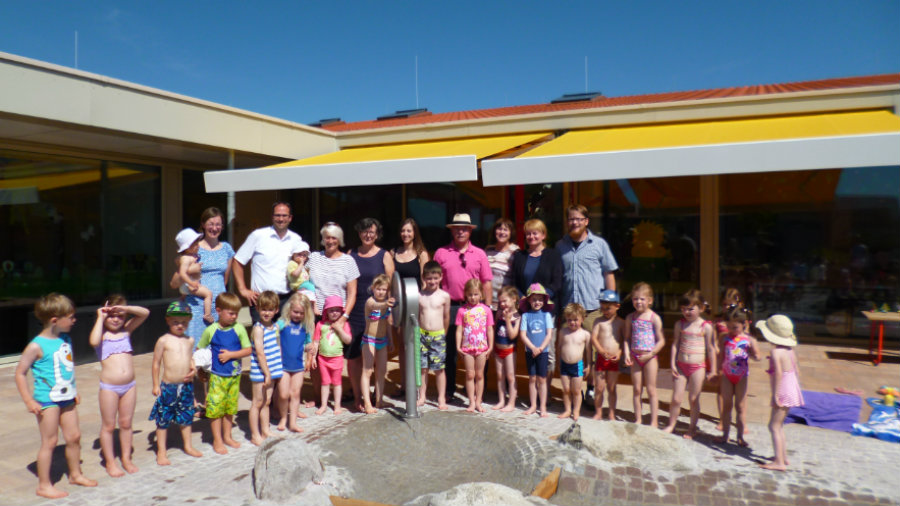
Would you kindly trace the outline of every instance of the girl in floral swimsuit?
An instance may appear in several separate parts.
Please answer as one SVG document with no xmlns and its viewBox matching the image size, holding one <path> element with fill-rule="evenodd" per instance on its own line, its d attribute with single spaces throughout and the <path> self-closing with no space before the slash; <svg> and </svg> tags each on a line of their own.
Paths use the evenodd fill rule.
<svg viewBox="0 0 900 506">
<path fill-rule="evenodd" d="M 635 422 L 642 423 L 642 404 L 641 397 L 644 386 L 647 390 L 651 414 L 650 426 L 656 427 L 658 422 L 658 402 L 656 386 L 658 367 L 657 356 L 665 344 L 661 317 L 651 310 L 653 299 L 653 290 L 647 283 L 635 283 L 630 296 L 636 311 L 626 317 L 624 343 L 625 364 L 631 368 Z"/>
<path fill-rule="evenodd" d="M 683 436 L 687 439 L 692 439 L 696 431 L 696 427 L 700 412 L 699 400 L 704 380 L 709 380 L 715 373 L 714 332 L 712 324 L 701 317 L 701 312 L 706 310 L 708 306 L 705 299 L 699 290 L 693 289 L 683 295 L 679 301 L 683 318 L 674 327 L 671 363 L 671 368 L 674 379 L 673 393 L 670 408 L 670 419 L 665 431 L 671 433 L 676 425 L 685 391 L 689 386 L 689 401 L 691 410 L 689 431 Z M 706 363 L 708 358 L 711 363 L 708 370 Z"/>
<path fill-rule="evenodd" d="M 729 437 L 732 406 L 736 409 L 737 443 L 740 446 L 747 446 L 744 437 L 746 398 L 748 386 L 749 366 L 749 359 L 759 360 L 759 354 L 757 342 L 754 338 L 745 333 L 747 319 L 747 312 L 742 308 L 735 308 L 729 311 L 726 324 L 728 332 L 720 351 L 719 361 L 722 365 L 722 377 L 720 381 L 720 392 L 723 396 L 722 427 L 722 436 L 715 441 L 722 443 L 727 443 Z"/>
</svg>

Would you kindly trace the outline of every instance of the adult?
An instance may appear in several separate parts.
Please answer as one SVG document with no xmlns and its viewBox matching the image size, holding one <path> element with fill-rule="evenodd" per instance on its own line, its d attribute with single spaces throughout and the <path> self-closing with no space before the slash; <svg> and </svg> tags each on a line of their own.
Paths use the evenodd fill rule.
<svg viewBox="0 0 900 506">
<path fill-rule="evenodd" d="M 312 252 L 307 263 L 310 273 L 310 280 L 315 286 L 316 297 L 315 304 L 315 313 L 321 316 L 324 305 L 325 298 L 332 295 L 340 296 L 344 305 L 345 312 L 336 324 L 341 325 L 346 322 L 356 302 L 357 286 L 357 279 L 360 275 L 356 262 L 350 257 L 339 249 L 345 245 L 342 227 L 333 222 L 328 222 L 320 229 L 321 243 L 324 249 L 320 251 Z"/>
<path fill-rule="evenodd" d="M 201 285 L 205 286 L 211 291 L 213 300 L 220 294 L 226 291 L 226 284 L 231 272 L 231 259 L 236 255 L 231 245 L 227 242 L 218 240 L 224 228 L 224 216 L 221 210 L 215 207 L 210 207 L 201 212 L 200 223 L 203 236 L 199 244 L 198 256 L 201 267 Z M 184 300 L 191 308 L 192 316 L 186 334 L 198 342 L 207 325 L 203 318 L 203 299 L 189 294 Z M 218 314 L 213 310 L 213 320 L 218 321 Z M 181 281 L 173 278 L 176 288 Z"/>
<path fill-rule="evenodd" d="M 517 251 L 513 257 L 511 270 L 512 282 L 523 297 L 532 283 L 540 283 L 547 292 L 549 298 L 554 304 L 554 313 L 559 310 L 559 296 L 563 283 L 563 264 L 559 251 L 546 246 L 547 228 L 543 221 L 539 219 L 530 219 L 524 225 L 524 229 L 526 249 Z"/>
<path fill-rule="evenodd" d="M 356 301 L 351 310 L 347 310 L 352 333 L 352 342 L 344 351 L 344 355 L 348 362 L 348 373 L 353 391 L 354 405 L 358 410 L 362 410 L 362 401 L 360 385 L 362 370 L 361 344 L 366 325 L 365 308 L 365 303 L 370 295 L 369 291 L 371 284 L 375 277 L 381 274 L 385 274 L 390 278 L 394 271 L 393 260 L 384 249 L 375 244 L 382 236 L 382 226 L 378 219 L 366 217 L 358 221 L 354 227 L 358 234 L 361 245 L 350 251 L 349 256 L 355 261 L 359 274 L 357 281 Z"/>
<path fill-rule="evenodd" d="M 492 289 L 492 299 L 491 307 L 495 312 L 497 308 L 499 290 L 504 286 L 512 284 L 513 274 L 511 270 L 513 254 L 520 249 L 515 242 L 515 231 L 513 222 L 506 218 L 500 218 L 493 225 L 491 233 L 496 242 L 487 246 L 485 250 L 493 276 Z"/>
<path fill-rule="evenodd" d="M 422 289 L 422 276 L 424 265 L 431 259 L 425 247 L 416 221 L 412 218 L 407 218 L 401 224 L 400 233 L 401 245 L 391 251 L 394 269 L 403 278 L 415 278 L 418 288 Z M 402 398 L 405 394 L 405 390 L 402 385 L 405 377 L 405 344 L 399 327 L 394 327 L 394 340 L 397 351 L 401 385 L 394 395 Z"/>
<path fill-rule="evenodd" d="M 469 214 L 458 212 L 447 226 L 451 230 L 452 242 L 436 250 L 433 260 L 441 265 L 443 273 L 442 289 L 450 295 L 451 300 L 450 319 L 451 323 L 447 333 L 446 368 L 449 374 L 446 390 L 446 397 L 448 402 L 452 400 L 456 389 L 456 361 L 457 355 L 455 335 L 456 331 L 455 321 L 458 310 L 464 303 L 464 285 L 470 279 L 477 279 L 481 281 L 483 301 L 488 306 L 492 301 L 492 282 L 493 276 L 485 251 L 471 244 L 471 232 L 476 226 L 471 221 Z"/>
<path fill-rule="evenodd" d="M 616 290 L 614 272 L 619 268 L 606 240 L 592 233 L 588 228 L 589 222 L 587 207 L 579 204 L 567 207 L 567 220 L 568 234 L 557 242 L 556 248 L 561 257 L 563 266 L 563 286 L 559 299 L 561 307 L 573 301 L 582 305 L 588 314 L 584 321 L 584 327 L 590 331 L 595 319 L 600 316 L 599 310 L 600 304 L 599 300 L 600 294 L 604 289 Z"/>
<path fill-rule="evenodd" d="M 394 271 L 398 273 L 404 278 L 410 277 L 415 278 L 418 286 L 422 288 L 422 273 L 425 265 L 430 259 L 429 255 L 421 238 L 419 228 L 416 221 L 411 218 L 407 218 L 401 223 L 400 233 L 401 245 L 395 248 L 391 251 L 391 255 L 393 262 Z"/>
<path fill-rule="evenodd" d="M 563 288 L 559 297 L 560 307 L 572 302 L 578 303 L 587 311 L 583 323 L 583 329 L 591 330 L 594 322 L 600 315 L 600 293 L 605 289 L 616 290 L 614 271 L 619 268 L 606 240 L 592 233 L 588 228 L 589 222 L 587 207 L 579 204 L 568 206 L 566 210 L 568 234 L 557 242 L 556 247 L 561 256 L 563 265 Z M 586 350 L 586 357 L 587 370 L 592 370 L 594 359 L 593 345 L 589 345 Z M 588 374 L 586 383 L 589 394 L 593 387 L 593 374 Z"/>
<path fill-rule="evenodd" d="M 283 306 L 290 294 L 287 279 L 287 266 L 294 248 L 300 246 L 302 241 L 300 235 L 288 229 L 292 219 L 292 211 L 290 203 L 279 201 L 272 205 L 272 226 L 263 227 L 252 231 L 233 258 L 232 266 L 238 291 L 250 304 L 253 321 L 257 321 L 256 300 L 261 292 L 269 290 L 279 295 L 280 301 L 279 307 Z M 250 261 L 251 279 L 250 288 L 247 288 L 244 277 L 244 270 Z"/>
</svg>

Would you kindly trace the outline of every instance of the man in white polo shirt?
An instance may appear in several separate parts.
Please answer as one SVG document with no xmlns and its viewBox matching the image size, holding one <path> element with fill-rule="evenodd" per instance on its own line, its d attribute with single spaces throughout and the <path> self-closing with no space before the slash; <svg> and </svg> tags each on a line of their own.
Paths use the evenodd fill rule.
<svg viewBox="0 0 900 506">
<path fill-rule="evenodd" d="M 255 306 L 258 295 L 265 290 L 271 290 L 279 295 L 282 305 L 286 302 L 289 292 L 286 269 L 294 247 L 299 246 L 302 240 L 298 234 L 288 229 L 292 219 L 292 212 L 290 204 L 276 201 L 273 205 L 272 226 L 256 229 L 247 238 L 233 258 L 232 268 L 239 293 L 248 301 L 251 307 L 251 312 L 255 314 Z M 244 276 L 244 268 L 251 259 L 251 277 L 250 290 L 246 287 Z"/>
</svg>

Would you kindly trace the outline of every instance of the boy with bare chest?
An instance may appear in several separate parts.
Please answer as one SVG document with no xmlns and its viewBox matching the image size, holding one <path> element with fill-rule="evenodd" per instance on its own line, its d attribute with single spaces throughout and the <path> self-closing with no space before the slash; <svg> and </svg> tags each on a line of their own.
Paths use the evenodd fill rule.
<svg viewBox="0 0 900 506">
<path fill-rule="evenodd" d="M 593 418 L 598 420 L 602 418 L 602 408 L 604 393 L 604 389 L 608 392 L 609 404 L 608 420 L 614 421 L 617 398 L 616 386 L 619 373 L 619 362 L 622 352 L 623 327 L 624 321 L 616 315 L 620 305 L 618 294 L 612 290 L 603 290 L 600 297 L 602 317 L 597 319 L 593 325 L 591 339 L 594 349 L 598 351 L 595 360 L 595 414 Z"/>
<path fill-rule="evenodd" d="M 445 370 L 446 364 L 446 335 L 450 320 L 450 308 L 451 300 L 449 294 L 440 288 L 443 274 L 441 266 L 437 262 L 431 261 L 425 264 L 423 271 L 424 289 L 420 294 L 419 301 L 419 315 L 421 359 L 420 361 L 422 378 L 417 404 L 421 406 L 425 404 L 427 386 L 428 370 L 434 371 L 438 397 L 438 407 L 442 410 L 448 409 L 445 396 L 446 378 Z"/>
</svg>

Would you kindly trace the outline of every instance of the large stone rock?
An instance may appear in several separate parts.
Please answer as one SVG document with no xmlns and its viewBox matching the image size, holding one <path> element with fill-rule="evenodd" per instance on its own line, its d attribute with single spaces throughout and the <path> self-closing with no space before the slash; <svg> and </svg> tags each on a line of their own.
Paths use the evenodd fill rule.
<svg viewBox="0 0 900 506">
<path fill-rule="evenodd" d="M 547 501 L 539 497 L 527 495 L 520 491 L 503 485 L 486 482 L 477 482 L 461 484 L 443 492 L 423 495 L 405 504 L 404 506 L 493 506 L 497 505 L 516 506 L 525 506 L 548 505 Z"/>
<path fill-rule="evenodd" d="M 684 472 L 696 470 L 698 466 L 693 446 L 695 443 L 678 436 L 666 433 L 658 429 L 632 423 L 600 421 L 582 418 L 578 423 L 559 436 L 559 442 L 589 451 L 593 455 L 614 465 L 626 465 L 647 469 L 651 468 Z"/>
<path fill-rule="evenodd" d="M 253 474 L 254 491 L 257 498 L 270 501 L 283 502 L 293 499 L 302 492 L 312 483 L 322 481 L 324 470 L 317 453 L 307 443 L 297 438 L 282 439 L 274 438 L 266 441 L 257 452 Z"/>
</svg>

